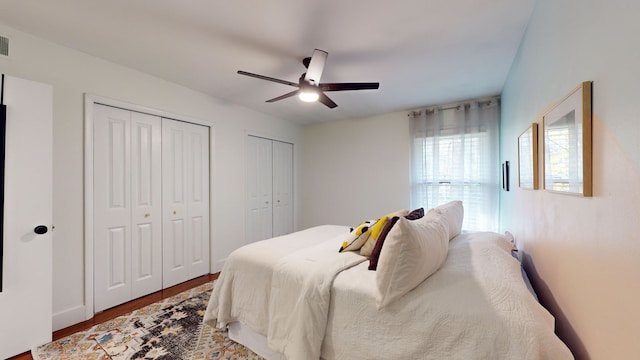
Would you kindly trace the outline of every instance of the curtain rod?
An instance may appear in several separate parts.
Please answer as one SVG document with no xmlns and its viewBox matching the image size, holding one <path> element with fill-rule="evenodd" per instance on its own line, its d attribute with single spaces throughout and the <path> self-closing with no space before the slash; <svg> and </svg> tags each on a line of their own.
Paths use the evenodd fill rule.
<svg viewBox="0 0 640 360">
<path fill-rule="evenodd" d="M 436 110 L 445 110 L 458 109 L 463 106 L 467 106 L 474 102 L 478 103 L 478 105 L 488 105 L 495 101 L 500 101 L 500 97 L 499 96 L 480 100 L 469 100 L 458 103 L 428 107 L 422 110 L 416 110 L 408 112 L 408 116 L 417 116 L 423 113 L 422 111 L 428 112 L 432 112 Z"/>
</svg>

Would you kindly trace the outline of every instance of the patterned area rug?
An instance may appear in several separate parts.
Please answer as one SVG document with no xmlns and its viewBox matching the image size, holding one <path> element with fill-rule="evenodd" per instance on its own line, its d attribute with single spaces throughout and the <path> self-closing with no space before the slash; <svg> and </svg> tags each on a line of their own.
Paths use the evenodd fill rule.
<svg viewBox="0 0 640 360">
<path fill-rule="evenodd" d="M 130 359 L 186 359 L 193 360 L 226 359 L 263 359 L 250 350 L 230 340 L 226 333 L 213 331 L 209 326 L 203 326 L 202 321 L 212 287 L 212 282 L 197 287 L 104 323 L 96 325 L 87 331 L 76 333 L 48 344 L 40 346 L 32 350 L 32 355 L 35 360 L 56 359 L 115 359 L 119 360 Z"/>
</svg>

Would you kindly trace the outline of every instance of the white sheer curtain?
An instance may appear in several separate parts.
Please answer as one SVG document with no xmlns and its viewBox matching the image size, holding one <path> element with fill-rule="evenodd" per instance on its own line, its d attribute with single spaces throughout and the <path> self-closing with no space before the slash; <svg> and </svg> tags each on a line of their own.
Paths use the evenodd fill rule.
<svg viewBox="0 0 640 360">
<path fill-rule="evenodd" d="M 465 211 L 463 230 L 498 231 L 498 217 L 500 184 L 499 139 L 499 122 L 500 114 L 499 97 L 487 100 L 474 101 L 443 107 L 436 107 L 409 114 L 411 124 L 412 142 L 412 208 L 423 207 L 427 209 L 452 200 L 463 200 Z"/>
</svg>

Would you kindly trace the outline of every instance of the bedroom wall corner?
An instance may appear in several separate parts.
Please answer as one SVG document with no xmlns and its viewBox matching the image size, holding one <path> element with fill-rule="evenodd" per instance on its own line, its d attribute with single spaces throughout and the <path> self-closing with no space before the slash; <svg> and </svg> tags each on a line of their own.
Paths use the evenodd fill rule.
<svg viewBox="0 0 640 360">
<path fill-rule="evenodd" d="M 635 19 L 640 10 L 640 3 L 619 0 L 607 3 L 591 0 L 579 2 L 572 0 L 539 0 L 536 5 L 502 95 L 501 161 L 510 160 L 514 165 L 513 177 L 517 177 L 517 136 L 533 122 L 537 122 L 546 108 L 585 80 L 593 80 L 593 176 L 594 194 L 591 198 L 563 195 L 542 190 L 522 190 L 515 186 L 511 192 L 501 192 L 501 229 L 513 232 L 524 255 L 524 262 L 542 302 L 556 318 L 556 331 L 569 346 L 577 359 L 617 359 L 637 357 L 640 347 L 636 338 L 640 331 L 640 314 L 636 309 L 640 294 L 636 273 L 640 265 L 640 244 L 637 240 L 640 212 L 640 124 L 636 103 L 640 88 L 639 51 L 629 45 L 640 30 L 640 24 Z"/>
</svg>

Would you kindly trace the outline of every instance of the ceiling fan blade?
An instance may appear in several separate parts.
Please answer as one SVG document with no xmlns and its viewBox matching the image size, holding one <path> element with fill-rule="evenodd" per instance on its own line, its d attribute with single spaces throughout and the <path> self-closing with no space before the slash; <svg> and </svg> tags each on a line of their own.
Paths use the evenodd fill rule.
<svg viewBox="0 0 640 360">
<path fill-rule="evenodd" d="M 328 54 L 326 51 L 315 49 L 311 58 L 305 77 L 305 81 L 313 85 L 316 85 L 320 83 L 320 79 L 323 71 Z"/>
<path fill-rule="evenodd" d="M 299 87 L 298 83 L 296 83 L 279 79 L 261 75 L 238 70 L 237 73 L 243 75 L 260 79 L 274 82 L 278 83 L 295 87 Z"/>
<path fill-rule="evenodd" d="M 332 109 L 338 106 L 337 104 L 326 95 L 322 92 L 320 92 L 318 101 L 330 108 Z"/>
<path fill-rule="evenodd" d="M 267 100 L 266 102 L 273 102 L 288 98 L 297 95 L 299 90 L 296 90 L 283 95 L 282 95 L 272 99 Z"/>
<path fill-rule="evenodd" d="M 320 89 L 324 91 L 339 91 L 360 90 L 373 90 L 379 88 L 379 82 L 370 82 L 368 83 L 325 83 L 319 85 Z"/>
</svg>

